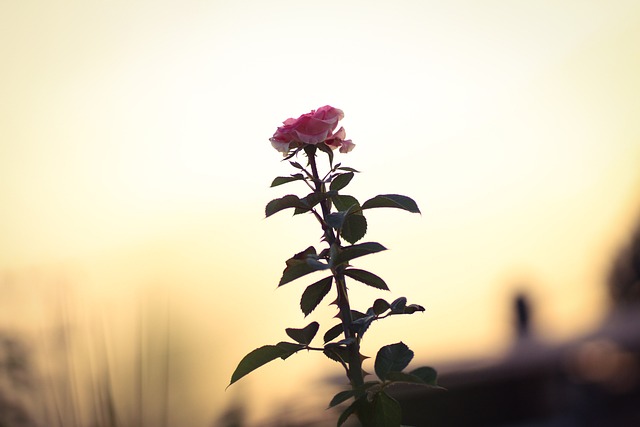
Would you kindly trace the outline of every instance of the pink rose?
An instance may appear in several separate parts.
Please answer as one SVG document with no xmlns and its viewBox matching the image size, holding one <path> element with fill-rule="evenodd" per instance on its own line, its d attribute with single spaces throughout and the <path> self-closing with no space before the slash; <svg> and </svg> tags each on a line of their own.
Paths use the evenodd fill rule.
<svg viewBox="0 0 640 427">
<path fill-rule="evenodd" d="M 339 148 L 340 153 L 347 153 L 351 151 L 355 146 L 351 140 L 345 140 L 346 132 L 342 126 L 334 135 L 328 139 L 324 141 L 325 144 L 333 149 Z"/>
<path fill-rule="evenodd" d="M 333 133 L 338 123 L 344 116 L 342 110 L 326 105 L 301 116 L 296 119 L 290 118 L 284 121 L 282 126 L 277 128 L 276 132 L 270 140 L 275 149 L 286 154 L 291 150 L 307 145 L 315 145 L 324 143 L 333 149 L 340 148 L 341 152 L 346 153 L 352 150 L 355 145 L 349 140 L 344 140 L 345 136 L 345 132 L 342 127 L 334 135 Z"/>
</svg>

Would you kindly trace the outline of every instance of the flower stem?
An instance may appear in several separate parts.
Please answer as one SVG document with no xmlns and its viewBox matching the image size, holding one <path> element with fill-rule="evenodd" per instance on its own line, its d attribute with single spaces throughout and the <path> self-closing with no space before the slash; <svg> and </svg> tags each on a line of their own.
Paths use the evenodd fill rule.
<svg viewBox="0 0 640 427">
<path fill-rule="evenodd" d="M 364 383 L 360 350 L 359 341 L 354 335 L 351 328 L 353 322 L 344 273 L 344 266 L 338 266 L 331 269 L 336 284 L 337 294 L 336 304 L 339 310 L 339 317 L 342 323 L 345 339 L 354 338 L 348 347 L 347 374 L 351 383 L 353 388 L 359 387 Z M 328 218 L 330 213 L 331 207 L 329 199 L 325 199 L 320 202 L 322 212 L 322 216 L 324 220 L 322 224 L 325 239 L 330 247 L 338 250 L 342 249 L 340 241 L 333 229 L 328 224 Z M 316 193 L 321 194 L 326 193 L 325 183 L 319 177 L 316 161 L 316 154 L 317 150 L 315 146 L 306 146 L 305 151 L 307 155 L 311 169 Z"/>
</svg>

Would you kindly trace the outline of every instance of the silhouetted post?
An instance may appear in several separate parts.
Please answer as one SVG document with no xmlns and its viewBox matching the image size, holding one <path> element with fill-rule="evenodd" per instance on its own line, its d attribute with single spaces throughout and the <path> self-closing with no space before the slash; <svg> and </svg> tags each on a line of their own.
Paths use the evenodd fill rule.
<svg viewBox="0 0 640 427">
<path fill-rule="evenodd" d="M 527 297 L 523 294 L 518 294 L 514 300 L 514 305 L 516 321 L 516 330 L 518 338 L 525 338 L 529 336 L 530 332 L 530 321 L 531 313 L 530 304 Z"/>
</svg>

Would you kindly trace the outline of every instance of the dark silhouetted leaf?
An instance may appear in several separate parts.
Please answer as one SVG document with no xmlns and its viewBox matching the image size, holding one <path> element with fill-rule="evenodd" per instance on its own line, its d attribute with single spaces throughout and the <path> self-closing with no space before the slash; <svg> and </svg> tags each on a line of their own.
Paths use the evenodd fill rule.
<svg viewBox="0 0 640 427">
<path fill-rule="evenodd" d="M 362 318 L 366 316 L 367 315 L 363 313 L 356 310 L 350 310 L 352 320 L 356 320 Z"/>
<path fill-rule="evenodd" d="M 347 346 L 353 344 L 356 340 L 356 338 L 352 337 L 348 337 L 350 338 L 345 338 L 335 343 L 337 345 L 342 345 Z"/>
<path fill-rule="evenodd" d="M 390 308 L 390 305 L 386 300 L 382 299 L 376 299 L 374 302 L 373 307 L 372 307 L 375 314 L 378 315 L 382 314 Z"/>
<path fill-rule="evenodd" d="M 384 290 L 389 290 L 389 289 L 383 279 L 376 275 L 367 271 L 359 269 L 352 269 L 346 269 L 344 272 L 345 275 L 354 279 L 358 281 L 373 287 Z"/>
<path fill-rule="evenodd" d="M 307 209 L 307 206 L 301 199 L 294 195 L 286 195 L 284 197 L 270 201 L 266 206 L 265 210 L 266 218 L 282 210 L 290 208 L 298 208 Z"/>
<path fill-rule="evenodd" d="M 386 379 L 390 381 L 426 385 L 426 383 L 419 377 L 408 373 L 402 372 L 389 372 Z"/>
<path fill-rule="evenodd" d="M 282 161 L 287 160 L 293 157 L 294 157 L 299 149 L 292 151 L 288 154 L 282 153 L 286 156 L 282 159 L 284 160 Z"/>
<path fill-rule="evenodd" d="M 404 314 L 412 314 L 416 312 L 424 312 L 425 310 L 425 308 L 419 305 L 415 304 L 410 304 L 404 308 Z"/>
<path fill-rule="evenodd" d="M 286 267 L 283 271 L 283 274 L 278 285 L 281 286 L 303 276 L 315 271 L 317 271 L 329 268 L 329 266 L 318 261 L 315 249 L 316 248 L 310 247 L 305 250 L 293 256 L 293 257 L 286 261 Z"/>
<path fill-rule="evenodd" d="M 340 415 L 337 423 L 337 427 L 341 427 L 346 421 L 356 410 L 358 406 L 360 400 L 356 400 L 350 404 Z"/>
<path fill-rule="evenodd" d="M 366 233 L 367 229 L 367 223 L 366 218 L 362 215 L 351 214 L 346 216 L 342 225 L 341 236 L 349 243 L 353 244 L 364 237 Z"/>
<path fill-rule="evenodd" d="M 406 297 L 399 297 L 391 303 L 391 311 L 395 314 L 403 314 L 405 309 L 407 300 Z"/>
<path fill-rule="evenodd" d="M 349 352 L 347 348 L 339 345 L 335 343 L 331 343 L 326 345 L 325 346 L 323 352 L 327 357 L 333 360 L 338 362 L 342 362 L 346 363 L 349 358 Z"/>
<path fill-rule="evenodd" d="M 431 367 L 420 367 L 410 372 L 410 374 L 421 379 L 425 383 L 433 386 L 437 386 L 437 371 Z"/>
<path fill-rule="evenodd" d="M 304 176 L 301 174 L 297 174 L 287 177 L 276 177 L 273 181 L 271 185 L 271 187 L 273 187 L 281 185 L 289 182 L 301 180 L 304 180 Z"/>
<path fill-rule="evenodd" d="M 372 314 L 371 316 L 365 316 L 361 318 L 357 319 L 352 322 L 352 328 L 354 333 L 358 334 L 359 337 L 362 337 L 369 327 L 372 322 L 376 319 Z"/>
<path fill-rule="evenodd" d="M 342 391 L 336 394 L 331 400 L 329 404 L 329 408 L 333 407 L 345 401 L 354 396 L 360 391 L 356 390 L 351 389 L 353 390 L 348 390 Z"/>
<path fill-rule="evenodd" d="M 342 170 L 352 172 L 359 173 L 359 171 L 353 168 L 349 167 L 337 167 L 338 170 Z"/>
<path fill-rule="evenodd" d="M 305 261 L 291 266 L 286 267 L 284 271 L 283 270 L 283 275 L 278 285 L 281 286 L 308 274 L 320 269 L 310 265 Z"/>
<path fill-rule="evenodd" d="M 374 423 L 374 427 L 401 427 L 401 406 L 397 401 L 384 392 L 381 392 L 376 395 L 373 404 L 373 409 L 374 415 L 373 419 Z"/>
<path fill-rule="evenodd" d="M 325 270 L 330 268 L 330 266 L 326 263 L 321 261 L 316 257 L 310 257 L 308 258 L 307 258 L 306 262 L 315 269 L 318 270 Z"/>
<path fill-rule="evenodd" d="M 312 192 L 302 199 L 301 200 L 303 207 L 296 207 L 294 211 L 294 215 L 305 213 L 322 201 L 331 197 L 336 192 L 322 192 L 320 193 L 316 192 Z"/>
<path fill-rule="evenodd" d="M 346 187 L 353 178 L 355 173 L 350 172 L 348 173 L 340 174 L 334 177 L 330 185 L 330 190 L 338 191 Z"/>
<path fill-rule="evenodd" d="M 329 276 L 311 285 L 309 285 L 303 293 L 301 298 L 300 305 L 302 311 L 306 316 L 314 310 L 331 289 L 333 276 Z"/>
<path fill-rule="evenodd" d="M 332 195 L 331 199 L 337 211 L 345 211 L 349 210 L 353 205 L 357 207 L 359 211 L 360 206 L 359 202 L 355 197 L 347 195 Z"/>
<path fill-rule="evenodd" d="M 286 352 L 280 347 L 273 345 L 266 345 L 252 351 L 243 358 L 232 375 L 229 386 L 254 370 L 275 359 L 283 356 Z"/>
<path fill-rule="evenodd" d="M 309 208 L 313 207 L 322 201 L 335 195 L 337 193 L 329 191 L 330 192 L 326 192 L 320 193 L 314 192 L 309 194 L 302 200 L 305 205 Z"/>
<path fill-rule="evenodd" d="M 362 205 L 362 209 L 380 208 L 384 207 L 391 208 L 399 208 L 414 213 L 421 213 L 415 201 L 407 196 L 392 194 L 383 194 L 385 195 L 380 195 L 368 200 Z"/>
<path fill-rule="evenodd" d="M 346 211 L 342 211 L 340 212 L 334 212 L 330 214 L 326 220 L 327 223 L 333 228 L 337 230 L 341 228 L 343 224 L 346 217 Z"/>
<path fill-rule="evenodd" d="M 327 219 L 327 223 L 335 229 L 337 230 L 343 227 L 345 220 L 346 219 L 354 215 L 354 211 L 360 208 L 356 204 L 352 204 L 347 210 L 331 213 Z M 357 216 L 362 216 L 358 212 Z M 365 232 L 366 230 L 366 223 L 365 225 Z"/>
<path fill-rule="evenodd" d="M 290 328 L 284 329 L 288 336 L 297 342 L 304 345 L 309 345 L 317 333 L 319 328 L 319 323 L 314 321 L 302 329 Z"/>
<path fill-rule="evenodd" d="M 385 380 L 388 373 L 391 372 L 401 372 L 410 362 L 414 355 L 413 351 L 408 348 L 403 342 L 388 345 L 383 347 L 378 351 L 374 365 L 375 372 L 381 380 Z"/>
<path fill-rule="evenodd" d="M 294 167 L 301 170 L 304 169 L 298 162 L 290 161 L 290 164 Z"/>
<path fill-rule="evenodd" d="M 336 257 L 333 261 L 334 266 L 344 263 L 356 258 L 386 250 L 384 246 L 379 243 L 375 242 L 369 242 L 354 245 L 344 248 Z"/>
<path fill-rule="evenodd" d="M 280 357 L 284 360 L 293 354 L 305 348 L 306 348 L 306 346 L 301 344 L 286 342 L 279 342 L 276 346 L 283 350 L 283 354 Z"/>
<path fill-rule="evenodd" d="M 325 344 L 326 343 L 327 343 L 338 337 L 342 332 L 343 334 L 343 326 L 341 322 L 333 327 L 328 330 L 324 335 L 323 339 Z"/>
</svg>

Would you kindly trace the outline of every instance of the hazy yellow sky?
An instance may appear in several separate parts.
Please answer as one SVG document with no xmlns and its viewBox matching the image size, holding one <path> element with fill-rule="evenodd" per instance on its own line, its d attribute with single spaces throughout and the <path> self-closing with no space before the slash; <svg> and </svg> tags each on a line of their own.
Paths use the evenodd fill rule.
<svg viewBox="0 0 640 427">
<path fill-rule="evenodd" d="M 344 127 L 358 147 L 340 161 L 363 171 L 349 188 L 362 200 L 379 193 L 396 192 L 412 196 L 422 208 L 422 217 L 400 212 L 371 212 L 367 239 L 380 241 L 392 250 L 363 261 L 389 282 L 393 297 L 403 295 L 427 307 L 427 313 L 376 327 L 366 343 L 371 354 L 381 345 L 402 338 L 425 360 L 488 354 L 509 344 L 509 299 L 518 288 L 532 293 L 539 330 L 545 337 L 567 337 L 591 326 L 603 314 L 605 299 L 603 280 L 611 258 L 640 211 L 640 4 L 636 1 L 365 1 L 108 1 L 44 2 L 6 0 L 0 6 L 0 205 L 0 269 L 17 274 L 35 269 L 77 287 L 86 299 L 108 311 L 126 296 L 168 288 L 185 327 L 220 341 L 215 345 L 193 344 L 192 356 L 204 364 L 217 359 L 210 382 L 200 379 L 201 390 L 219 390 L 240 357 L 255 346 L 284 339 L 282 328 L 307 324 L 296 307 L 303 286 L 294 283 L 274 292 L 285 258 L 317 241 L 319 233 L 310 219 L 282 216 L 263 220 L 263 204 L 296 187 L 268 189 L 272 177 L 291 173 L 267 140 L 281 121 L 329 103 L 345 111 Z M 355 306 L 365 309 L 378 294 L 365 290 L 354 295 Z M 287 362 L 299 369 L 306 366 L 302 356 Z M 400 338 L 393 335 L 395 326 L 409 329 Z M 329 311 L 320 311 L 318 320 L 328 319 Z M 263 374 L 281 373 L 282 365 Z M 245 301 L 243 313 L 233 304 Z"/>
</svg>

